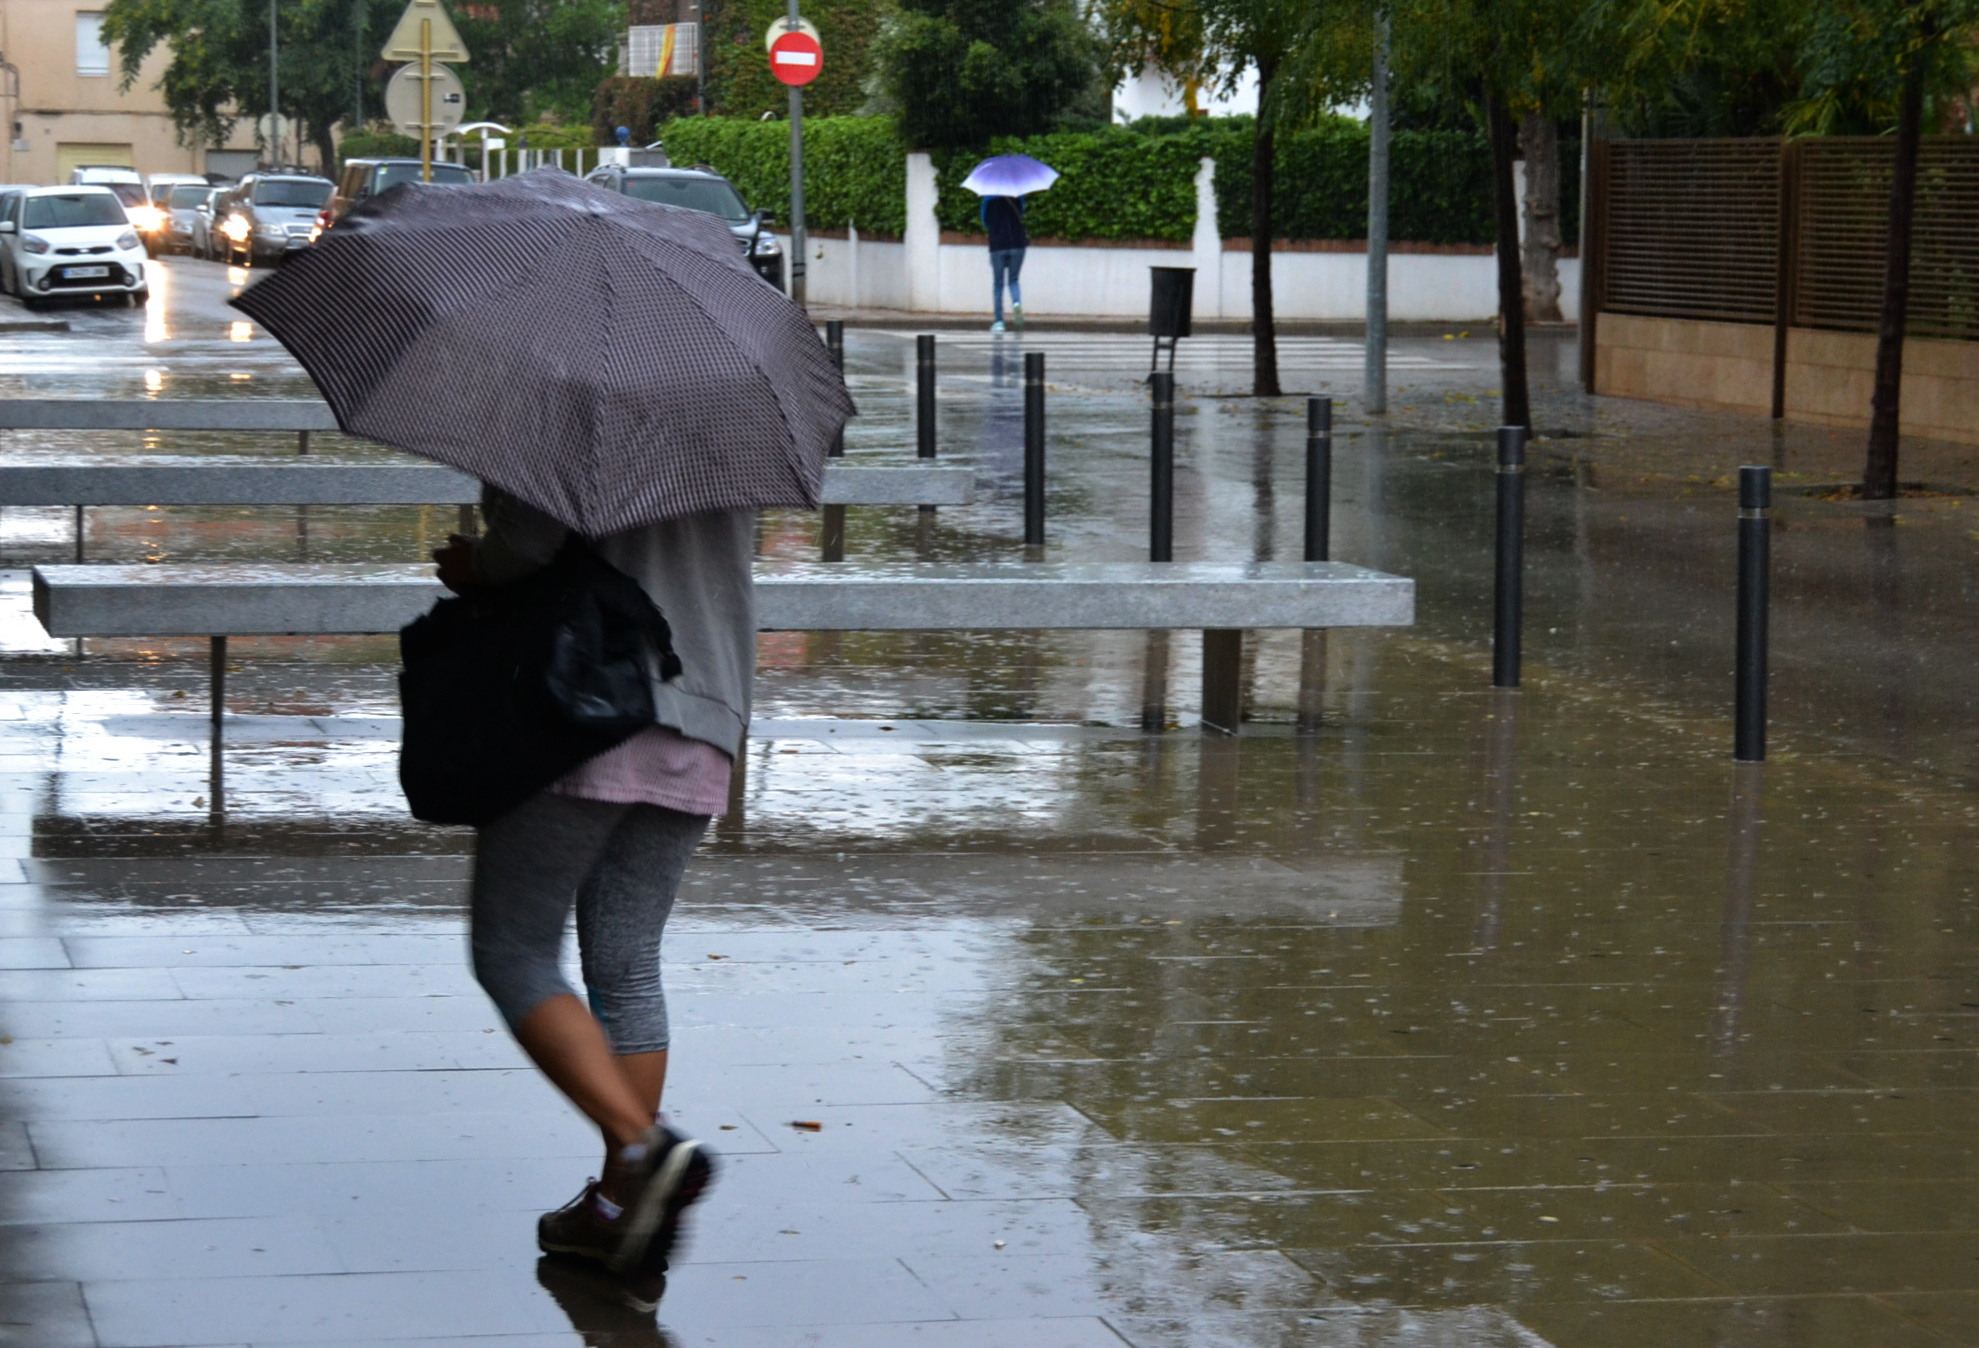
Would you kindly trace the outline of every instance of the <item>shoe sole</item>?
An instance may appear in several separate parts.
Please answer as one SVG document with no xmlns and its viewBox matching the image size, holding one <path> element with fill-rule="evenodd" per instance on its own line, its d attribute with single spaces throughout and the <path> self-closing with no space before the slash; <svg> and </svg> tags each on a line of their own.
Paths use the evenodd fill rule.
<svg viewBox="0 0 1979 1348">
<path fill-rule="evenodd" d="M 700 1198 L 712 1176 L 712 1166 L 700 1142 L 685 1139 L 672 1147 L 641 1193 L 619 1247 L 607 1263 L 617 1273 L 636 1267 L 643 1259 L 652 1240 L 663 1224 L 676 1223 L 680 1212 Z"/>
</svg>

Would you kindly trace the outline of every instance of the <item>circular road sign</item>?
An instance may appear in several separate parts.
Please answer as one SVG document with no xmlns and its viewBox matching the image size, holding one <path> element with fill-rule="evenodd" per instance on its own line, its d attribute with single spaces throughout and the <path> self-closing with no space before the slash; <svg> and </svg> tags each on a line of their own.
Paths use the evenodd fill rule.
<svg viewBox="0 0 1979 1348">
<path fill-rule="evenodd" d="M 789 32 L 800 31 L 807 34 L 815 40 L 822 40 L 819 31 L 810 21 L 801 18 L 797 20 L 794 29 L 788 17 L 779 17 L 766 29 L 765 40 L 766 49 L 774 45 L 778 38 Z"/>
<path fill-rule="evenodd" d="M 421 136 L 421 78 L 418 63 L 409 63 L 398 68 L 388 82 L 385 93 L 386 112 L 401 134 Z M 432 67 L 433 76 L 431 114 L 433 122 L 429 135 L 446 134 L 459 126 L 463 119 L 465 107 L 464 87 L 458 74 L 448 66 L 435 62 Z"/>
<path fill-rule="evenodd" d="M 809 83 L 821 73 L 823 58 L 821 45 L 816 38 L 800 31 L 786 33 L 776 39 L 769 48 L 769 58 L 773 75 L 780 81 L 790 86 L 801 86 Z"/>
</svg>

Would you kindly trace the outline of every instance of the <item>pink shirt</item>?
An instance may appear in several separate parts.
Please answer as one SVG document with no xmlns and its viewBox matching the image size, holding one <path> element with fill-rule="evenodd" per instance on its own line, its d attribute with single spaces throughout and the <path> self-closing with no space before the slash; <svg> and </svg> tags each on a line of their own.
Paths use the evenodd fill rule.
<svg viewBox="0 0 1979 1348">
<path fill-rule="evenodd" d="M 689 814 L 707 816 L 725 813 L 733 764 L 728 754 L 712 745 L 683 736 L 669 727 L 653 726 L 640 731 L 615 748 L 591 758 L 549 788 L 557 794 L 614 803 L 646 803 Z"/>
</svg>

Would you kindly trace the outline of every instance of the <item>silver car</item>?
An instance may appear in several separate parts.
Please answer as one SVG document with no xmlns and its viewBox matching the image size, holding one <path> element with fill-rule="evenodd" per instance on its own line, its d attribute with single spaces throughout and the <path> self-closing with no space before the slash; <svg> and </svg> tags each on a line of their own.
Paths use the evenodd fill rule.
<svg viewBox="0 0 1979 1348">
<path fill-rule="evenodd" d="M 329 180 L 311 175 L 258 173 L 243 178 L 216 210 L 216 245 L 229 264 L 240 258 L 246 265 L 278 261 L 291 251 L 307 247 L 313 239 L 318 214 L 328 202 L 335 187 Z"/>
<path fill-rule="evenodd" d="M 203 207 L 224 190 L 207 184 L 180 183 L 172 185 L 161 206 L 166 218 L 158 241 L 162 251 L 204 254 L 198 249 L 196 225 Z M 210 209 L 205 217 L 210 221 Z"/>
</svg>

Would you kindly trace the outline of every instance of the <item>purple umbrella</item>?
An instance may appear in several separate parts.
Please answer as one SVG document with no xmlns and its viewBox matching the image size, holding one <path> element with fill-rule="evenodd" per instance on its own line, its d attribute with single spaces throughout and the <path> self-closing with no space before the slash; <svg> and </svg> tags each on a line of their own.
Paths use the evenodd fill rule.
<svg viewBox="0 0 1979 1348">
<path fill-rule="evenodd" d="M 991 157 L 978 164 L 963 182 L 963 187 L 980 195 L 1017 197 L 1048 189 L 1061 176 L 1058 172 L 1035 158 L 1022 154 L 1006 154 Z"/>
</svg>

